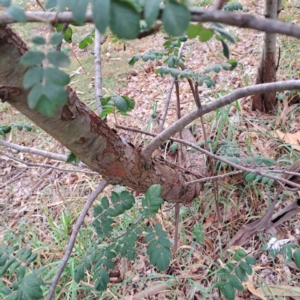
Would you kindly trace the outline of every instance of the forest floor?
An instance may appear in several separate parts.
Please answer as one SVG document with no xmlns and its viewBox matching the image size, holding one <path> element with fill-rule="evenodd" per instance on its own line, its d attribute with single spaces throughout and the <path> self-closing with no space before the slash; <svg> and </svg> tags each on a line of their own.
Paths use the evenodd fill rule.
<svg viewBox="0 0 300 300">
<path fill-rule="evenodd" d="M 115 270 L 118 274 L 105 293 L 94 292 L 91 275 L 78 285 L 73 280 L 74 268 L 85 251 L 97 238 L 92 222 L 92 212 L 87 216 L 71 258 L 61 279 L 56 299 L 133 299 L 135 294 L 157 284 L 173 285 L 172 290 L 163 291 L 143 299 L 221 299 L 219 291 L 211 288 L 216 281 L 216 270 L 224 265 L 224 261 L 216 259 L 242 225 L 263 215 L 277 191 L 274 185 L 262 184 L 259 180 L 247 182 L 241 174 L 219 180 L 219 204 L 223 218 L 222 223 L 218 221 L 211 184 L 206 184 L 197 199 L 188 207 L 182 206 L 180 210 L 179 239 L 178 252 L 167 272 L 159 273 L 155 267 L 151 266 L 143 242 L 139 242 L 137 260 L 132 262 L 124 259 L 117 259 Z M 36 267 L 47 266 L 48 274 L 42 279 L 51 280 L 63 255 L 73 226 L 86 200 L 102 177 L 87 169 L 12 149 L 0 147 L 0 243 L 29 247 L 38 254 L 39 260 Z M 241 156 L 250 157 L 258 156 L 274 160 L 277 167 L 286 168 L 300 158 L 300 98 L 298 93 L 281 93 L 277 115 L 267 115 L 251 110 L 251 97 L 247 97 L 204 117 L 206 131 L 211 141 L 213 152 L 228 157 L 232 151 L 238 150 Z M 135 54 L 144 54 L 150 50 L 163 50 L 164 35 L 160 33 L 138 41 L 114 42 L 114 37 L 109 37 L 102 47 L 103 96 L 114 94 L 126 95 L 134 99 L 136 104 L 129 116 L 108 115 L 108 125 L 114 128 L 117 124 L 156 133 L 172 78 L 168 76 L 162 78 L 155 72 L 163 63 L 138 61 L 134 66 L 128 66 L 128 60 Z M 251 239 L 243 248 L 258 260 L 253 273 L 244 285 L 245 290 L 236 294 L 236 299 L 300 299 L 300 271 L 294 262 L 286 263 L 282 254 L 273 257 L 261 249 L 268 239 L 267 235 L 259 234 Z M 236 39 L 236 44 L 230 44 L 231 58 L 239 61 L 236 70 L 209 74 L 216 83 L 216 88 L 199 87 L 201 99 L 205 104 L 229 93 L 238 88 L 254 84 L 265 34 L 251 30 L 225 27 Z M 78 42 L 92 31 L 91 25 L 83 28 L 73 27 L 74 32 L 73 43 L 63 46 L 63 51 L 70 53 L 72 64 L 67 70 L 71 76 L 71 87 L 76 90 L 80 99 L 95 111 L 93 88 L 94 76 L 92 46 L 84 50 L 79 49 Z M 6 103 L 0 105 L 0 125 L 15 125 L 12 131 L 4 137 L 7 142 L 66 155 L 69 151 Z M 200 72 L 212 65 L 225 62 L 220 41 L 212 40 L 204 44 L 196 40 L 188 40 L 183 51 L 186 67 Z M 277 80 L 283 80 L 299 78 L 300 63 L 299 54 L 300 41 L 289 37 L 278 36 L 277 40 L 280 55 Z M 276 233 L 278 239 L 300 239 L 300 214 L 279 226 Z M 37 34 L 50 35 L 50 30 L 45 26 L 29 24 L 12 26 L 30 46 L 30 36 Z M 158 218 L 173 240 L 175 215 L 169 203 L 165 203 Z M 300 12 L 297 1 L 286 1 L 286 9 L 279 14 L 282 20 L 300 25 Z M 195 108 L 188 83 L 182 81 L 180 85 L 181 111 L 182 116 Z M 144 146 L 151 140 L 148 136 L 116 128 L 119 133 L 136 146 Z M 137 207 L 118 219 L 114 227 L 119 234 L 125 230 L 125 224 L 133 222 Z M 263 1 L 244 1 L 244 11 L 252 14 L 263 15 Z M 166 128 L 176 120 L 176 98 L 174 89 L 165 126 Z M 284 191 L 277 209 L 282 208 L 299 196 L 299 192 Z M 202 243 L 196 242 L 193 233 L 195 219 L 204 226 L 204 239 Z M 203 142 L 203 130 L 199 121 L 194 121 L 192 131 L 196 143 Z M 167 144 L 161 151 L 161 155 L 176 164 L 179 160 Z M 230 169 L 216 168 L 215 174 L 224 174 Z M 29 126 L 31 130 L 17 130 L 17 125 Z M 121 187 L 110 187 L 105 191 L 105 195 Z M 10 286 L 13 280 L 9 276 L 4 282 Z M 59 169 L 49 168 L 45 165 L 50 165 Z"/>
</svg>

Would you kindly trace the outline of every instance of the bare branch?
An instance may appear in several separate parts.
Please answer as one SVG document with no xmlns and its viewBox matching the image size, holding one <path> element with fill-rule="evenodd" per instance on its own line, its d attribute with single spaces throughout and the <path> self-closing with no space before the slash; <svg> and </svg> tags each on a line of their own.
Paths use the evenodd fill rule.
<svg viewBox="0 0 300 300">
<path fill-rule="evenodd" d="M 265 32 L 276 33 L 294 37 L 300 38 L 300 26 L 295 25 L 295 24 L 272 20 L 259 18 L 252 15 L 247 14 L 235 13 L 213 9 L 190 8 L 191 16 L 191 22 L 217 22 L 233 26 L 244 28 L 249 28 Z M 62 23 L 71 23 L 75 21 L 71 12 L 62 12 L 58 13 L 54 12 L 25 12 L 27 18 L 27 22 L 41 22 L 53 24 Z M 0 25 L 15 23 L 18 22 L 12 18 L 10 14 L 6 13 L 1 13 L 0 18 Z M 92 13 L 88 12 L 86 15 L 86 23 L 93 23 Z M 143 31 L 139 34 L 142 35 Z"/>
<path fill-rule="evenodd" d="M 41 156 L 47 158 L 52 159 L 57 161 L 66 162 L 67 158 L 67 156 L 46 151 L 18 145 L 13 143 L 8 142 L 0 139 L 0 146 L 4 146 L 9 148 L 14 149 L 20 152 L 28 153 Z M 83 167 L 89 168 L 88 166 L 81 162 L 78 165 L 77 163 L 78 166 Z"/>
<path fill-rule="evenodd" d="M 19 162 L 27 166 L 31 167 L 35 167 L 50 168 L 55 170 L 66 171 L 64 172 L 83 173 L 93 175 L 100 175 L 99 173 L 95 172 L 81 170 L 75 169 L 68 169 L 56 167 L 52 165 L 46 164 L 32 163 L 24 161 L 25 160 L 18 159 L 8 154 L 1 151 L 0 150 L 0 154 L 4 155 L 8 157 L 12 160 L 14 160 Z"/>
<path fill-rule="evenodd" d="M 201 107 L 191 112 L 174 123 L 168 128 L 155 137 L 148 145 L 143 151 L 142 154 L 145 157 L 151 157 L 152 154 L 159 146 L 161 144 L 168 139 L 177 132 L 181 130 L 190 123 L 199 117 L 204 115 L 219 108 L 229 104 L 241 98 L 255 94 L 266 93 L 277 91 L 292 90 L 300 90 L 300 80 L 291 80 L 289 81 L 283 81 L 272 83 L 268 83 L 249 86 L 238 89 L 231 93 Z"/>
<path fill-rule="evenodd" d="M 188 185 L 201 182 L 205 182 L 218 179 L 224 178 L 230 176 L 231 176 L 235 175 L 240 174 L 245 172 L 242 170 L 236 170 L 238 171 L 234 171 L 227 173 L 219 175 L 207 177 L 200 179 L 195 180 L 188 182 L 185 183 L 185 185 Z"/>
<path fill-rule="evenodd" d="M 176 78 L 172 78 L 172 80 L 169 89 L 168 94 L 166 98 L 165 103 L 163 115 L 161 118 L 159 126 L 158 133 L 162 132 L 163 128 L 166 118 L 168 110 L 171 97 L 173 88 L 175 83 Z M 182 42 L 179 50 L 178 55 L 177 57 L 179 58 L 181 57 L 184 45 L 184 42 Z"/>
<path fill-rule="evenodd" d="M 94 58 L 95 76 L 95 80 L 94 84 L 95 88 L 95 95 L 98 115 L 100 116 L 102 112 L 102 107 L 100 99 L 102 98 L 102 79 L 101 58 L 101 35 L 98 29 L 96 27 L 95 30 L 94 51 Z"/>
<path fill-rule="evenodd" d="M 75 243 L 77 236 L 78 233 L 86 215 L 88 211 L 97 197 L 104 189 L 107 185 L 107 181 L 102 181 L 92 194 L 90 196 L 86 202 L 83 209 L 80 214 L 78 218 L 76 223 L 73 228 L 69 243 L 67 246 L 65 253 L 58 270 L 52 282 L 47 297 L 46 295 L 46 300 L 51 300 L 54 293 L 59 280 L 64 269 L 68 261 Z"/>
</svg>

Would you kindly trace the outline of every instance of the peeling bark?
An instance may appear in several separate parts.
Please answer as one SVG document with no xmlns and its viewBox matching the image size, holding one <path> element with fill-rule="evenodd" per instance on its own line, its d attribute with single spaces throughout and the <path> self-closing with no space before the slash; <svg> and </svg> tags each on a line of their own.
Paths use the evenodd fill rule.
<svg viewBox="0 0 300 300">
<path fill-rule="evenodd" d="M 141 149 L 136 148 L 119 136 L 115 130 L 111 129 L 78 98 L 75 91 L 68 87 L 68 103 L 64 106 L 57 106 L 55 114 L 52 118 L 46 117 L 34 109 L 30 109 L 27 104 L 27 96 L 30 90 L 24 90 L 22 86 L 23 77 L 27 69 L 20 62 L 21 56 L 27 51 L 27 47 L 17 35 L 7 26 L 0 26 L 0 93 L 2 100 L 10 104 L 71 151 L 93 170 L 99 172 L 108 183 L 123 185 L 143 193 L 153 184 L 162 184 L 162 196 L 165 201 L 176 203 L 180 202 L 184 203 L 189 202 L 198 195 L 202 185 L 195 185 L 184 186 L 184 182 L 196 179 L 194 175 L 188 174 L 172 165 L 168 165 L 165 161 L 152 158 L 146 161 L 141 154 Z"/>
</svg>

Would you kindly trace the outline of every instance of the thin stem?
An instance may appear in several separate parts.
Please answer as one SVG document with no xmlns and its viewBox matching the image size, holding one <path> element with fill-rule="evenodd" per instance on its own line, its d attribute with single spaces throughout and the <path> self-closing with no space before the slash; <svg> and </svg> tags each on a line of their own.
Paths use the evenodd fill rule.
<svg viewBox="0 0 300 300">
<path fill-rule="evenodd" d="M 162 132 L 163 131 L 163 127 L 165 122 L 168 110 L 171 97 L 173 89 L 176 80 L 177 79 L 173 78 L 172 79 L 167 96 L 165 102 L 164 111 L 160 121 L 159 126 L 158 133 Z M 178 56 L 176 57 L 180 58 L 182 54 L 183 48 L 185 43 L 183 42 L 182 41 L 178 54 Z"/>
<path fill-rule="evenodd" d="M 67 246 L 66 251 L 60 265 L 58 270 L 52 282 L 47 297 L 46 295 L 46 300 L 51 300 L 55 291 L 55 289 L 61 276 L 64 269 L 71 255 L 72 250 L 76 241 L 77 236 L 81 226 L 88 211 L 97 197 L 104 189 L 107 185 L 107 181 L 102 181 L 95 190 L 90 196 L 86 202 L 83 209 L 80 214 L 78 218 L 76 223 L 73 228 L 69 243 Z"/>
<path fill-rule="evenodd" d="M 102 78 L 101 57 L 101 35 L 98 29 L 95 28 L 94 52 L 94 56 L 95 76 L 95 95 L 98 115 L 100 116 L 102 112 L 102 107 L 100 99 L 102 98 Z"/>
<path fill-rule="evenodd" d="M 239 99 L 250 95 L 273 92 L 273 91 L 296 90 L 300 90 L 300 80 L 291 80 L 287 81 L 284 81 L 272 83 L 267 83 L 244 87 L 236 90 L 233 92 L 220 98 L 205 105 L 202 105 L 202 107 L 195 110 L 184 116 L 155 137 L 145 148 L 142 152 L 143 158 L 150 158 L 152 154 L 162 143 L 168 139 L 177 132 L 181 130 L 193 121 L 202 116 L 208 113 L 231 103 Z"/>
<path fill-rule="evenodd" d="M 233 167 L 244 172 L 248 172 L 254 174 L 260 175 L 274 180 L 277 182 L 295 187 L 299 189 L 300 189 L 300 185 L 292 181 L 277 177 L 269 174 L 263 171 L 253 169 L 242 166 L 234 163 L 224 158 L 214 154 L 206 150 L 199 147 L 194 144 L 180 139 L 174 138 L 170 138 L 171 141 L 173 141 L 184 144 L 208 156 L 210 156 L 216 160 L 220 161 Z M 140 130 L 132 128 L 121 126 L 117 127 L 126 130 L 130 130 L 130 131 L 142 133 L 151 136 L 156 137 L 158 136 L 152 133 L 144 132 Z M 283 175 L 285 173 L 287 174 L 291 172 L 289 172 L 283 171 Z M 274 172 L 278 174 L 278 171 Z"/>
</svg>

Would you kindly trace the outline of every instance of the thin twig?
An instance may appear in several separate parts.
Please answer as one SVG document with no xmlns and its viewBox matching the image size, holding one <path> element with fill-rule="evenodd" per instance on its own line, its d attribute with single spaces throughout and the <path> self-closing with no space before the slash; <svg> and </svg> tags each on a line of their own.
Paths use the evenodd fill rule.
<svg viewBox="0 0 300 300">
<path fill-rule="evenodd" d="M 293 24 L 280 21 L 260 18 L 253 15 L 238 13 L 212 9 L 190 8 L 191 18 L 191 22 L 217 22 L 233 26 L 253 29 L 266 32 L 275 33 L 291 36 L 296 38 L 300 38 L 300 26 Z M 25 12 L 27 22 L 41 22 L 50 24 L 55 23 L 70 23 L 75 22 L 72 12 L 37 12 Z M 19 22 L 8 13 L 5 12 L 0 14 L 0 25 L 15 23 Z M 92 12 L 86 12 L 86 23 L 93 23 L 93 17 Z M 141 32 L 141 38 L 143 33 Z"/>
<path fill-rule="evenodd" d="M 1 189 L 11 183 L 17 180 L 22 173 L 28 169 L 26 168 L 27 169 L 23 169 L 16 174 L 11 178 L 0 186 L 0 190 Z"/>
<path fill-rule="evenodd" d="M 160 120 L 158 131 L 158 133 L 162 132 L 163 130 L 164 125 L 166 118 L 168 110 L 171 97 L 173 89 L 176 79 L 177 78 L 172 78 L 172 79 L 167 96 L 165 102 L 164 111 L 162 116 Z M 180 58 L 182 54 L 183 48 L 185 43 L 183 42 L 182 41 L 178 54 L 178 56 L 176 57 Z"/>
<path fill-rule="evenodd" d="M 72 252 L 72 250 L 76 241 L 77 236 L 81 226 L 83 223 L 85 217 L 93 203 L 98 196 L 104 189 L 107 185 L 107 181 L 102 181 L 89 197 L 84 206 L 78 218 L 76 223 L 73 228 L 69 243 L 67 246 L 66 251 L 57 272 L 52 282 L 48 293 L 46 297 L 46 300 L 51 300 L 55 291 L 55 289 L 61 276 L 64 269 L 69 259 Z"/>
<path fill-rule="evenodd" d="M 175 138 L 168 138 L 172 141 L 173 141 L 184 144 L 208 156 L 210 156 L 215 159 L 231 166 L 239 170 L 242 170 L 243 172 L 247 172 L 267 177 L 281 183 L 283 183 L 297 188 L 300 189 L 300 185 L 291 181 L 271 175 L 262 171 L 256 170 L 239 165 L 232 162 L 224 158 L 214 154 L 204 149 L 186 141 Z M 158 135 L 152 134 L 154 133 L 142 132 L 137 129 L 121 126 L 117 126 L 120 128 L 126 130 L 130 130 L 130 131 L 142 133 L 151 136 L 155 137 Z M 291 172 L 286 172 L 286 174 L 290 173 Z M 284 170 L 283 173 L 285 172 Z"/>
<path fill-rule="evenodd" d="M 51 169 L 53 169 L 62 171 L 78 173 L 83 173 L 93 175 L 100 175 L 99 173 L 95 172 L 87 171 L 76 169 L 66 169 L 57 167 L 47 164 L 30 163 L 14 157 L 8 154 L 1 151 L 0 150 L 0 154 L 4 155 L 15 161 L 17 161 L 27 166 L 32 167 L 53 168 Z"/>
<path fill-rule="evenodd" d="M 146 146 L 142 152 L 142 156 L 146 159 L 151 157 L 152 153 L 166 140 L 189 124 L 193 121 L 202 116 L 210 112 L 236 101 L 241 98 L 251 95 L 257 94 L 268 93 L 276 91 L 293 90 L 300 90 L 300 80 L 290 80 L 288 81 L 284 81 L 272 83 L 259 84 L 251 86 L 240 88 L 231 93 L 209 103 L 205 105 L 202 105 L 201 109 L 198 108 L 184 116 L 179 120 L 175 122 L 166 129 L 160 133 Z"/>
<path fill-rule="evenodd" d="M 22 146 L 9 142 L 5 141 L 0 139 L 0 146 L 3 146 L 16 150 L 20 152 L 32 154 L 40 156 L 58 161 L 65 162 L 66 164 L 67 156 L 67 155 L 56 154 L 56 153 L 46 151 L 32 148 L 30 147 Z M 90 168 L 87 165 L 81 162 L 77 164 L 73 163 L 72 164 L 82 167 Z"/>
<path fill-rule="evenodd" d="M 96 27 L 95 29 L 94 50 L 94 58 L 95 78 L 94 84 L 95 90 L 95 95 L 97 110 L 98 116 L 100 116 L 102 112 L 102 107 L 100 99 L 102 98 L 102 78 L 101 57 L 101 35 L 98 29 Z"/>
<path fill-rule="evenodd" d="M 37 4 L 40 6 L 43 11 L 46 11 L 44 7 L 39 0 L 36 0 Z"/>
<path fill-rule="evenodd" d="M 218 179 L 224 178 L 235 175 L 240 174 L 245 172 L 242 170 L 236 170 L 238 171 L 233 171 L 225 174 L 213 176 L 206 177 L 204 178 L 191 181 L 185 183 L 186 186 L 193 184 L 195 184 L 201 182 L 205 182 Z M 300 175 L 299 173 L 298 175 Z"/>
<path fill-rule="evenodd" d="M 180 203 L 176 203 L 175 208 L 175 219 L 174 248 L 174 253 L 176 257 L 176 255 L 178 247 L 179 231 L 179 219 L 180 207 Z M 175 81 L 176 101 L 177 118 L 178 120 L 182 117 L 181 116 L 180 95 L 178 78 L 176 76 Z M 183 148 L 181 142 L 179 145 L 178 158 L 178 162 L 180 166 L 182 166 L 183 160 Z M 180 129 L 179 134 L 181 140 L 182 138 L 182 132 Z"/>
</svg>

